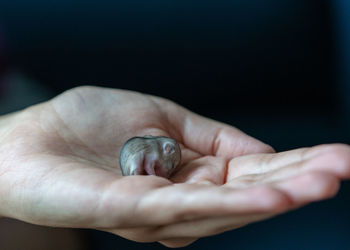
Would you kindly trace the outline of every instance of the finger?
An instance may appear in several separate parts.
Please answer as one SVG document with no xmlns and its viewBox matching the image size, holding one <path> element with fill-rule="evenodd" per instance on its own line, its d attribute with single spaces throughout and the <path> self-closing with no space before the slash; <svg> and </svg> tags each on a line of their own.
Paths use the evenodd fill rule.
<svg viewBox="0 0 350 250">
<path fill-rule="evenodd" d="M 332 175 L 326 173 L 318 172 L 312 172 L 300 175 L 296 177 L 286 181 L 273 183 L 272 185 L 282 191 L 288 194 L 293 201 L 296 207 L 303 205 L 307 203 L 321 200 L 329 198 L 334 196 L 338 191 L 340 186 L 340 182 L 338 178 Z"/>
<path fill-rule="evenodd" d="M 288 196 L 281 192 L 273 188 L 265 187 L 259 187 L 242 190 L 234 190 L 230 188 L 211 186 L 188 184 L 174 184 L 173 186 L 165 187 L 154 191 L 149 194 L 142 197 L 133 210 L 133 220 L 138 222 L 138 227 L 141 223 L 144 226 L 161 225 L 183 221 L 204 218 L 210 216 L 221 216 L 227 214 L 243 214 L 261 212 L 274 212 L 284 210 L 292 205 Z"/>
<path fill-rule="evenodd" d="M 208 217 L 196 220 L 183 221 L 176 223 L 160 227 L 140 229 L 137 230 L 133 229 L 117 231 L 119 235 L 125 235 L 132 236 L 133 240 L 144 241 L 157 241 L 161 240 L 163 244 L 170 246 L 183 246 L 190 243 L 191 239 L 195 239 L 200 237 L 214 235 L 241 227 L 251 223 L 267 219 L 285 211 L 261 212 L 249 214 L 231 214 Z M 337 191 L 339 187 L 339 181 L 336 177 L 320 172 L 315 172 L 300 176 L 282 183 L 276 183 L 272 185 L 288 195 L 292 198 L 294 205 L 286 209 L 292 209 L 311 202 L 332 197 Z M 178 241 L 179 238 L 185 241 Z M 167 239 L 165 241 L 161 239 Z"/>
<path fill-rule="evenodd" d="M 274 216 L 279 213 L 258 213 L 246 215 L 221 216 L 212 218 L 208 218 L 194 221 L 186 221 L 158 228 L 158 230 L 154 233 L 158 238 L 181 237 L 200 237 L 212 235 L 235 229 L 241 227 L 250 223 L 260 221 Z M 336 194 L 339 189 L 339 181 L 335 176 L 320 172 L 314 172 L 305 175 L 299 176 L 293 179 L 280 183 L 273 184 L 274 187 L 289 195 L 294 203 L 293 208 L 299 207 L 308 203 L 332 197 Z"/>
<path fill-rule="evenodd" d="M 350 149 L 348 146 L 340 145 L 334 145 L 330 146 L 322 146 L 316 149 L 316 151 L 322 151 L 316 155 L 314 150 L 309 150 L 314 155 L 311 157 L 304 157 L 307 158 L 299 161 L 280 168 L 263 174 L 248 174 L 237 178 L 231 179 L 227 185 L 236 188 L 242 188 L 260 184 L 282 181 L 303 174 L 314 171 L 320 171 L 345 179 L 350 177 Z"/>
<path fill-rule="evenodd" d="M 237 177 L 241 176 L 249 179 L 260 178 L 264 181 L 269 181 L 268 178 L 273 176 L 275 179 L 277 176 L 286 177 L 300 173 L 301 168 L 304 170 L 317 170 L 328 171 L 335 174 L 341 178 L 350 178 L 350 148 L 348 145 L 338 144 L 331 144 L 329 145 L 321 145 L 309 148 L 305 148 L 293 150 L 275 154 L 266 154 L 238 157 L 230 161 L 227 177 L 227 181 L 237 180 Z"/>
<path fill-rule="evenodd" d="M 109 230 L 108 231 L 133 240 L 141 242 L 148 242 L 159 241 L 163 244 L 170 247 L 179 247 L 188 245 L 200 237 L 213 235 L 241 227 L 251 223 L 267 219 L 287 210 L 292 209 L 311 202 L 332 197 L 337 191 L 339 187 L 339 181 L 336 177 L 320 172 L 315 172 L 300 176 L 293 179 L 280 183 L 273 183 L 273 187 L 288 195 L 292 200 L 292 206 L 285 207 L 285 210 L 249 213 L 236 213 L 215 215 L 199 219 L 181 221 L 163 226 L 139 228 Z"/>
<path fill-rule="evenodd" d="M 189 236 L 176 237 L 173 235 L 168 238 L 164 238 L 159 232 L 159 227 L 147 227 L 143 228 L 120 229 L 97 229 L 99 230 L 115 234 L 127 239 L 143 243 L 158 242 L 166 246 L 174 248 L 175 247 L 183 247 L 188 245 L 192 243 L 198 239 L 198 237 L 187 237 Z M 178 235 L 179 233 L 174 234 Z"/>
<path fill-rule="evenodd" d="M 288 165 L 302 161 L 307 159 L 307 155 L 306 153 L 311 149 L 307 148 L 302 148 L 289 151 L 277 153 L 265 154 L 261 154 L 247 155 L 239 157 L 234 158 L 229 162 L 229 166 L 227 176 L 228 181 L 235 178 L 239 177 L 243 175 L 263 174 L 280 168 Z"/>
<path fill-rule="evenodd" d="M 229 216 L 224 216 L 214 217 L 203 219 L 178 223 L 164 226 L 165 227 L 159 227 L 152 232 L 153 237 L 159 239 L 186 238 L 184 237 L 193 238 L 197 238 L 214 235 L 242 227 L 248 224 L 266 219 L 276 215 L 275 213 L 262 213 L 260 214 L 253 214 L 242 216 L 233 215 Z"/>
<path fill-rule="evenodd" d="M 249 136 L 238 129 L 226 124 L 209 119 L 201 116 L 189 111 L 184 108 L 159 98 L 156 98 L 156 100 L 164 110 L 164 114 L 169 123 L 168 126 L 173 128 L 174 134 L 184 145 L 204 155 L 212 155 L 230 158 L 245 154 L 275 152 L 271 147 L 256 139 Z"/>
<path fill-rule="evenodd" d="M 271 217 L 277 213 L 255 213 L 257 214 L 235 215 L 237 214 L 223 216 L 223 215 L 208 217 L 197 220 L 184 221 L 172 224 L 168 224 L 163 226 L 152 227 L 136 228 L 114 229 L 110 229 L 104 230 L 135 241 L 142 242 L 148 242 L 161 241 L 176 244 L 176 245 L 188 243 L 198 238 L 217 234 L 244 226 L 250 223 L 262 220 Z M 178 242 L 179 238 L 182 241 Z"/>
</svg>

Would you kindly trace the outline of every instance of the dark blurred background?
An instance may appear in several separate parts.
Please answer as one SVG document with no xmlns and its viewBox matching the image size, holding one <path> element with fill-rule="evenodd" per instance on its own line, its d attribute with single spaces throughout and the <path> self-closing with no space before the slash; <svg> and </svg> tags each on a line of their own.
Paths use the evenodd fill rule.
<svg viewBox="0 0 350 250">
<path fill-rule="evenodd" d="M 11 112 L 48 99 L 72 87 L 87 84 L 108 87 L 129 89 L 166 97 L 203 115 L 229 123 L 273 146 L 278 151 L 324 143 L 339 142 L 350 143 L 350 70 L 350 0 L 266 0 L 196 1 L 186 0 L 112 1 L 0 0 L 0 114 Z M 350 249 L 347 239 L 350 235 L 349 195 L 350 189 L 349 183 L 344 183 L 340 193 L 333 199 L 317 203 L 276 218 L 217 236 L 202 239 L 185 249 Z M 79 235 L 73 241 L 71 249 L 79 249 L 74 244 L 82 239 L 81 249 L 166 249 L 158 244 L 139 244 L 105 233 L 89 230 L 72 231 Z M 0 244 L 10 249 L 19 242 L 18 235 L 5 237 L 0 231 Z M 31 240 L 33 246 L 43 242 L 42 228 L 33 226 Z M 50 236 L 52 241 L 61 241 L 67 235 L 59 230 L 52 230 Z M 9 230 L 2 223 L 0 230 Z M 18 228 L 31 226 L 19 223 Z"/>
</svg>

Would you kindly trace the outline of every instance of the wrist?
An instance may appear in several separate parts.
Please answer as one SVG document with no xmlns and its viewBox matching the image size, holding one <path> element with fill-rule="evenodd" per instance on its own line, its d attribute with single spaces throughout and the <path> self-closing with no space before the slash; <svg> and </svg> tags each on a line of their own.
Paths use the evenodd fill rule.
<svg viewBox="0 0 350 250">
<path fill-rule="evenodd" d="M 6 190 L 8 190 L 8 186 L 4 183 L 8 183 L 4 179 L 5 174 L 10 166 L 11 165 L 8 159 L 11 155 L 10 148 L 12 147 L 11 142 L 11 137 L 14 138 L 12 135 L 16 127 L 17 116 L 23 112 L 16 112 L 0 116 L 0 218 L 4 218 L 6 213 L 4 212 L 6 206 L 3 205 L 7 203 L 8 193 Z"/>
</svg>

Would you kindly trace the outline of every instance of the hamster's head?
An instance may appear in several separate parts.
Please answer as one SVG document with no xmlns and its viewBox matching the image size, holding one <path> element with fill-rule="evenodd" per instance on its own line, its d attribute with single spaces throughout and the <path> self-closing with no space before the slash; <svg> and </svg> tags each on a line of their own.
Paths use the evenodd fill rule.
<svg viewBox="0 0 350 250">
<path fill-rule="evenodd" d="M 157 172 L 157 170 L 166 176 L 169 177 L 180 163 L 181 161 L 181 150 L 178 143 L 174 139 L 165 137 L 158 137 L 157 140 L 159 151 L 160 156 L 158 160 L 158 168 L 162 168 L 160 169 L 156 169 Z"/>
</svg>

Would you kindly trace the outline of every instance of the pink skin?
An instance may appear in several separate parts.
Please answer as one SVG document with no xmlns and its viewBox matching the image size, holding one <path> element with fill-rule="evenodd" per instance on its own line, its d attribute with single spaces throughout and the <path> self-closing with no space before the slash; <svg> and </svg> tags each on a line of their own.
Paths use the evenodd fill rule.
<svg viewBox="0 0 350 250">
<path fill-rule="evenodd" d="M 141 166 L 145 171 L 148 175 L 156 175 L 155 170 L 155 164 L 154 160 L 149 159 L 149 157 L 145 156 L 144 160 L 143 164 L 144 162 L 143 166 Z"/>
<path fill-rule="evenodd" d="M 148 175 L 154 175 L 162 177 L 167 178 L 169 177 L 170 173 L 171 172 L 167 171 L 166 167 L 162 166 L 157 159 L 157 157 L 153 154 L 146 154 L 144 157 L 143 164 L 141 164 L 141 166 Z"/>
</svg>

